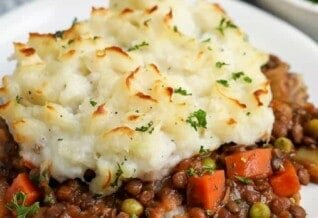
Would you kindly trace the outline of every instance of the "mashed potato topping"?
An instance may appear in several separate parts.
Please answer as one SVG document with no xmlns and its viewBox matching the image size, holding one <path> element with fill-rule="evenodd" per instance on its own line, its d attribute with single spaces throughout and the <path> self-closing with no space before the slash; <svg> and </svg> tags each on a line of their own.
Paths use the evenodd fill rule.
<svg viewBox="0 0 318 218">
<path fill-rule="evenodd" d="M 96 171 L 96 176 L 90 184 L 91 192 L 102 194 L 110 194 L 118 188 L 124 179 L 135 177 L 143 179 L 158 179 L 167 174 L 171 168 L 181 160 L 197 153 L 202 148 L 213 150 L 225 143 L 252 144 L 260 140 L 268 140 L 274 120 L 272 110 L 269 106 L 271 99 L 269 83 L 259 69 L 268 59 L 268 55 L 252 47 L 245 35 L 224 12 L 220 6 L 198 0 L 195 4 L 179 0 L 112 0 L 109 9 L 94 8 L 90 20 L 74 23 L 69 30 L 48 34 L 31 33 L 27 44 L 15 43 L 15 56 L 17 60 L 17 66 L 14 74 L 3 78 L 3 86 L 0 91 L 4 104 L 0 106 L 0 113 L 5 119 L 15 140 L 20 144 L 22 158 L 34 165 L 48 168 L 52 176 L 60 181 L 70 178 L 82 178 L 86 170 L 90 169 Z"/>
</svg>

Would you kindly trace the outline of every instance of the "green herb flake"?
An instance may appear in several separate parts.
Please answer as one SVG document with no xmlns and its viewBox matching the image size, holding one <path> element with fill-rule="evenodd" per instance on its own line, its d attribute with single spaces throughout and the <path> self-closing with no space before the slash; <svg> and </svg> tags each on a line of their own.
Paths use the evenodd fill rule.
<svg viewBox="0 0 318 218">
<path fill-rule="evenodd" d="M 217 28 L 216 28 L 223 36 L 225 31 L 225 30 L 231 28 L 237 28 L 237 26 L 230 21 L 223 17 L 220 22 Z"/>
<path fill-rule="evenodd" d="M 72 27 L 73 27 L 77 24 L 78 20 L 77 16 L 76 18 L 75 16 L 72 22 Z"/>
<path fill-rule="evenodd" d="M 217 84 L 218 83 L 225 87 L 229 87 L 229 84 L 227 80 L 217 80 Z"/>
<path fill-rule="evenodd" d="M 193 93 L 188 93 L 187 90 L 183 89 L 180 87 L 178 89 L 174 90 L 174 93 L 179 94 L 185 96 L 191 96 L 192 94 Z"/>
<path fill-rule="evenodd" d="M 50 179 L 50 177 L 49 170 L 47 169 L 41 169 L 41 171 L 39 173 L 39 179 L 38 177 L 39 183 L 48 183 Z"/>
<path fill-rule="evenodd" d="M 123 173 L 123 171 L 121 166 L 118 162 L 117 165 L 117 170 L 115 176 L 116 176 L 114 181 L 110 184 L 112 188 L 113 187 L 117 187 L 118 185 L 119 180 Z"/>
<path fill-rule="evenodd" d="M 35 215 L 38 211 L 40 209 L 39 202 L 37 202 L 33 204 L 30 206 L 25 206 L 26 196 L 24 193 L 20 192 L 16 193 L 18 194 L 15 194 L 11 202 L 6 205 L 7 208 L 11 211 L 15 213 L 17 218 L 26 218 Z"/>
<path fill-rule="evenodd" d="M 215 66 L 218 68 L 221 68 L 226 65 L 229 65 L 224 62 L 217 61 L 219 62 L 216 62 Z"/>
<path fill-rule="evenodd" d="M 252 83 L 252 79 L 250 77 L 246 76 L 243 78 L 244 81 L 248 83 Z"/>
<path fill-rule="evenodd" d="M 246 115 L 249 116 L 251 115 L 251 112 L 247 112 Z"/>
<path fill-rule="evenodd" d="M 63 139 L 62 138 L 58 138 L 58 141 L 63 141 Z"/>
<path fill-rule="evenodd" d="M 238 204 L 241 204 L 242 202 L 242 200 L 240 199 L 235 199 L 234 202 Z"/>
<path fill-rule="evenodd" d="M 233 80 L 237 80 L 242 78 L 244 82 L 245 81 L 247 83 L 251 83 L 252 81 L 252 79 L 250 77 L 246 76 L 244 72 L 234 72 L 236 73 L 232 73 L 232 78 Z"/>
<path fill-rule="evenodd" d="M 233 80 L 237 80 L 243 76 L 244 76 L 244 72 L 234 72 L 236 73 L 232 73 L 232 78 Z"/>
<path fill-rule="evenodd" d="M 252 184 L 253 183 L 253 179 L 252 181 L 251 179 L 239 176 L 235 176 L 235 178 L 239 181 L 244 184 Z"/>
<path fill-rule="evenodd" d="M 206 118 L 206 112 L 201 109 L 198 109 L 200 110 L 194 112 L 190 114 L 186 121 L 188 123 L 197 131 L 199 127 L 200 128 L 205 128 L 206 130 L 207 126 L 206 128 L 207 123 Z"/>
<path fill-rule="evenodd" d="M 212 152 L 208 149 L 205 149 L 204 146 L 201 145 L 200 148 L 199 153 L 200 155 L 204 155 L 209 153 Z"/>
<path fill-rule="evenodd" d="M 128 49 L 129 52 L 132 51 L 138 50 L 143 47 L 149 46 L 149 43 L 148 43 L 144 41 L 142 43 L 135 45 L 129 48 Z"/>
<path fill-rule="evenodd" d="M 23 98 L 24 97 L 22 97 L 18 95 L 16 97 L 16 101 L 19 105 L 20 104 Z"/>
<path fill-rule="evenodd" d="M 175 33 L 179 32 L 178 29 L 178 27 L 176 26 L 173 27 L 174 32 L 177 32 Z"/>
<path fill-rule="evenodd" d="M 92 100 L 90 100 L 90 103 L 92 107 L 95 107 L 97 104 L 97 102 Z"/>
<path fill-rule="evenodd" d="M 68 43 L 69 45 L 73 43 L 74 43 L 75 40 L 73 39 L 69 40 Z"/>
<path fill-rule="evenodd" d="M 58 31 L 54 33 L 53 36 L 56 38 L 63 38 L 64 31 Z"/>
<path fill-rule="evenodd" d="M 143 126 L 135 128 L 136 131 L 144 132 L 148 132 L 150 135 L 154 130 L 153 123 L 152 121 L 150 122 L 145 126 Z"/>
<path fill-rule="evenodd" d="M 204 40 L 203 39 L 202 43 L 207 43 L 211 41 L 211 38 L 208 38 Z"/>
<path fill-rule="evenodd" d="M 210 174 L 214 172 L 215 170 L 215 168 L 210 166 L 203 166 L 202 170 L 203 170 L 202 174 L 206 174 L 206 173 Z"/>
<path fill-rule="evenodd" d="M 196 170 L 195 169 L 191 167 L 192 168 L 187 169 L 186 172 L 188 176 L 196 176 L 197 174 Z"/>
</svg>

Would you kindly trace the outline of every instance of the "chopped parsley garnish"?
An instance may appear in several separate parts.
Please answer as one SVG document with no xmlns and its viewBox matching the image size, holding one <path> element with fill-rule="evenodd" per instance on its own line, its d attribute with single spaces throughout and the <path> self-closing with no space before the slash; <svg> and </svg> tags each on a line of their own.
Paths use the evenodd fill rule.
<svg viewBox="0 0 318 218">
<path fill-rule="evenodd" d="M 202 174 L 203 174 L 207 173 L 210 174 L 215 171 L 215 168 L 210 166 L 203 166 L 202 170 Z"/>
<path fill-rule="evenodd" d="M 192 167 L 191 167 L 186 170 L 186 174 L 189 176 L 201 176 L 206 174 L 210 174 L 214 172 L 215 170 L 215 168 L 206 166 L 203 166 L 202 169 L 196 169 Z"/>
<path fill-rule="evenodd" d="M 244 184 L 252 184 L 253 183 L 253 179 L 252 181 L 251 179 L 239 176 L 235 176 L 235 178 L 239 181 Z"/>
<path fill-rule="evenodd" d="M 232 78 L 233 80 L 237 80 L 241 78 L 242 78 L 245 82 L 250 83 L 252 82 L 252 79 L 250 77 L 246 76 L 244 72 L 234 72 L 236 73 L 232 73 Z"/>
<path fill-rule="evenodd" d="M 64 31 L 59 31 L 55 32 L 53 36 L 56 38 L 63 38 Z"/>
<path fill-rule="evenodd" d="M 196 170 L 195 169 L 191 167 L 192 168 L 187 169 L 186 172 L 188 176 L 196 176 L 197 174 Z"/>
<path fill-rule="evenodd" d="M 136 131 L 144 132 L 148 132 L 150 135 L 154 130 L 153 123 L 152 121 L 150 122 L 145 126 L 143 126 L 135 128 Z"/>
<path fill-rule="evenodd" d="M 174 93 L 186 96 L 188 96 L 192 95 L 192 93 L 188 93 L 187 90 L 183 89 L 180 87 L 178 89 L 174 90 Z"/>
<path fill-rule="evenodd" d="M 218 83 L 224 86 L 225 87 L 229 87 L 229 84 L 227 80 L 217 80 L 217 84 Z"/>
<path fill-rule="evenodd" d="M 224 35 L 224 31 L 229 28 L 237 28 L 237 26 L 231 22 L 232 21 L 225 19 L 227 18 L 222 18 L 217 28 L 216 29 L 223 35 Z"/>
<path fill-rule="evenodd" d="M 221 68 L 225 65 L 229 65 L 224 62 L 217 61 L 219 62 L 216 62 L 215 66 L 218 68 Z"/>
<path fill-rule="evenodd" d="M 174 32 L 179 32 L 178 29 L 178 27 L 176 26 L 173 27 Z"/>
<path fill-rule="evenodd" d="M 134 51 L 139 49 L 143 47 L 149 46 L 149 43 L 145 42 L 144 40 L 142 43 L 135 45 L 129 48 L 128 47 L 128 51 Z"/>
<path fill-rule="evenodd" d="M 206 130 L 207 126 L 206 128 L 207 123 L 206 118 L 206 112 L 201 109 L 198 109 L 200 110 L 194 112 L 190 114 L 186 121 L 188 123 L 197 131 L 199 127 L 200 128 L 205 128 Z"/>
<path fill-rule="evenodd" d="M 25 206 L 26 196 L 24 193 L 20 192 L 16 193 L 18 194 L 15 194 L 11 202 L 6 205 L 7 208 L 11 211 L 15 213 L 17 218 L 26 218 L 32 216 L 36 214 L 40 208 L 39 206 L 39 202 L 37 202 L 33 204 L 30 206 Z"/>
<path fill-rule="evenodd" d="M 58 141 L 63 141 L 63 139 L 62 138 L 58 138 Z"/>
<path fill-rule="evenodd" d="M 23 98 L 24 97 L 22 97 L 18 95 L 16 97 L 16 101 L 19 105 L 20 104 Z"/>
<path fill-rule="evenodd" d="M 246 76 L 242 79 L 246 82 L 249 83 L 253 82 L 252 81 L 252 79 L 250 77 Z"/>
<path fill-rule="evenodd" d="M 90 103 L 92 107 L 95 107 L 97 104 L 98 103 L 92 100 L 90 100 Z"/>
<path fill-rule="evenodd" d="M 69 45 L 73 43 L 74 43 L 75 40 L 73 39 L 69 40 L 68 43 Z"/>
<path fill-rule="evenodd" d="M 211 38 L 208 38 L 204 40 L 203 39 L 202 43 L 207 43 L 211 41 Z"/>
<path fill-rule="evenodd" d="M 246 115 L 249 116 L 251 115 L 251 112 L 247 112 Z"/>
<path fill-rule="evenodd" d="M 78 18 L 76 17 L 75 16 L 72 22 L 72 27 L 78 22 Z"/>
<path fill-rule="evenodd" d="M 210 152 L 212 152 L 208 149 L 205 149 L 204 146 L 201 145 L 200 147 L 199 154 L 204 155 Z"/>
<path fill-rule="evenodd" d="M 110 187 L 114 187 L 118 186 L 118 183 L 120 178 L 123 173 L 123 171 L 120 164 L 118 162 L 117 164 L 117 168 L 118 166 L 115 176 L 116 176 L 114 181 L 110 184 L 112 186 Z"/>
<path fill-rule="evenodd" d="M 237 73 L 232 73 L 232 79 L 235 80 L 239 79 L 241 76 L 244 76 L 244 72 L 235 72 Z"/>
</svg>

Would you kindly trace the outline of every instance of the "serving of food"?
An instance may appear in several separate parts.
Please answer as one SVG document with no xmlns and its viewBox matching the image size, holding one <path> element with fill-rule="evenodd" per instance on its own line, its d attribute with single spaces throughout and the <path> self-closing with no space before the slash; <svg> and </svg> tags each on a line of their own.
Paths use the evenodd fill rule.
<svg viewBox="0 0 318 218">
<path fill-rule="evenodd" d="M 0 143 L 0 217 L 116 217 L 120 218 L 139 217 L 173 217 L 177 218 L 226 217 L 306 217 L 306 212 L 300 204 L 300 186 L 318 181 L 318 109 L 308 101 L 307 91 L 300 75 L 289 72 L 289 66 L 277 57 L 253 47 L 247 36 L 227 14 L 221 6 L 204 1 L 144 0 L 112 0 L 107 8 L 93 8 L 90 19 L 83 21 L 74 20 L 71 28 L 50 34 L 31 33 L 27 43 L 14 43 L 15 53 L 13 57 L 17 62 L 14 73 L 4 77 L 0 91 L 1 100 Z"/>
</svg>

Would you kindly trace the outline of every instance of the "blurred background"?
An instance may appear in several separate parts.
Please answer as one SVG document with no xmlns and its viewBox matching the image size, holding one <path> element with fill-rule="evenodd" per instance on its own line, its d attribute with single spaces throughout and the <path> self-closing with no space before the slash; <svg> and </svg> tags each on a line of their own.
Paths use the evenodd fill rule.
<svg viewBox="0 0 318 218">
<path fill-rule="evenodd" d="M 8 11 L 12 9 L 14 9 L 14 7 L 16 7 L 22 4 L 27 2 L 31 2 L 33 0 L 0 0 L 0 15 L 1 15 Z"/>
<path fill-rule="evenodd" d="M 293 25 L 304 32 L 308 35 L 318 43 L 318 0 L 218 0 L 219 2 L 226 1 L 243 1 L 261 8 L 276 16 L 277 16 Z M 17 7 L 29 2 L 36 1 L 34 0 L 0 0 L 0 16 Z"/>
</svg>

